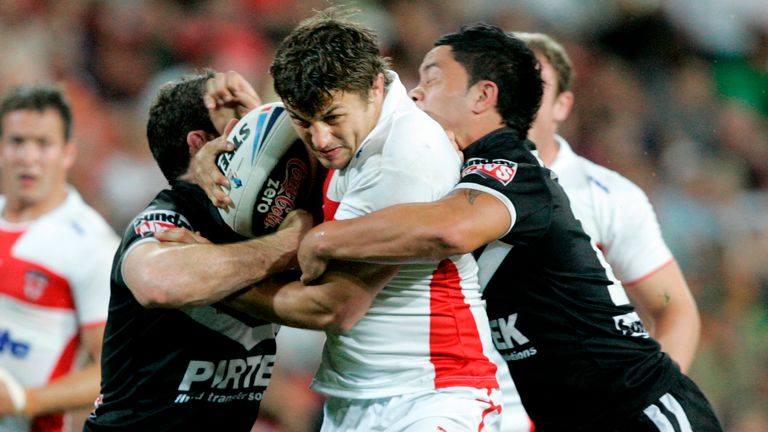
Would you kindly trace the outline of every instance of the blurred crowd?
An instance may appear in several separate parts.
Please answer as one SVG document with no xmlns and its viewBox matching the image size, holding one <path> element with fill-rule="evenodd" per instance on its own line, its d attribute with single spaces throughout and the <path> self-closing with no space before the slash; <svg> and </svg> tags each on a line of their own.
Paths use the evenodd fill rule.
<svg viewBox="0 0 768 432">
<path fill-rule="evenodd" d="M 415 86 L 419 62 L 439 36 L 469 22 L 484 20 L 509 30 L 547 32 L 561 41 L 571 56 L 576 71 L 574 112 L 561 131 L 577 152 L 625 175 L 643 188 L 655 206 L 666 239 L 684 271 L 702 313 L 703 335 L 691 374 L 712 401 L 727 431 L 768 431 L 768 2 L 762 0 L 362 0 L 348 3 L 362 10 L 356 18 L 378 30 L 382 51 L 391 58 L 406 87 Z M 87 201 L 104 215 L 119 233 L 165 183 L 147 148 L 144 125 L 151 97 L 163 82 L 200 67 L 239 71 L 255 85 L 266 101 L 276 100 L 267 71 L 275 46 L 297 22 L 329 4 L 326 0 L 0 0 L 0 90 L 21 82 L 51 80 L 61 82 L 72 100 L 79 153 L 72 180 Z M 309 431 L 320 400 L 306 389 L 320 352 L 320 336 L 289 331 L 279 347 L 278 369 L 264 408 L 263 430 Z"/>
</svg>

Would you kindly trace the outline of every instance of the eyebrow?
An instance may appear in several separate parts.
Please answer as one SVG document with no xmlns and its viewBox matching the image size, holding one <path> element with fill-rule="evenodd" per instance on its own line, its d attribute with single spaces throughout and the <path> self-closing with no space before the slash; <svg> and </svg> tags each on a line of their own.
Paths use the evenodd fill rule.
<svg viewBox="0 0 768 432">
<path fill-rule="evenodd" d="M 306 118 L 295 111 L 285 106 L 286 111 L 293 117 L 305 122 L 310 123 L 311 119 Z M 337 104 L 336 106 L 332 105 L 326 110 L 316 117 L 323 118 L 333 114 L 333 112 L 340 108 Z"/>
</svg>

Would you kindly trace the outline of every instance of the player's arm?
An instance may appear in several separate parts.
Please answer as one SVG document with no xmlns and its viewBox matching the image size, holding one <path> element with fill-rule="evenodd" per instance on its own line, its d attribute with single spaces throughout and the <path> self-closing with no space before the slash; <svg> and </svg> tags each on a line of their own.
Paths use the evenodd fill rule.
<svg viewBox="0 0 768 432">
<path fill-rule="evenodd" d="M 632 302 L 650 329 L 651 335 L 660 343 L 662 350 L 668 353 L 679 365 L 684 373 L 689 369 L 696 352 L 700 331 L 700 318 L 696 304 L 677 262 L 674 260 L 649 276 L 635 283 L 626 286 L 627 292 Z"/>
<path fill-rule="evenodd" d="M 54 380 L 42 387 L 30 388 L 23 388 L 6 372 L 0 373 L 0 416 L 10 414 L 19 414 L 30 418 L 42 415 L 67 411 L 92 406 L 99 393 L 100 379 L 100 357 L 103 338 L 104 324 L 84 328 L 80 334 L 81 340 L 90 357 L 88 364 L 77 370 L 73 371 Z"/>
<path fill-rule="evenodd" d="M 242 293 L 225 300 L 224 304 L 246 313 L 273 322 L 295 327 L 342 333 L 353 327 L 365 314 L 375 296 L 398 271 L 398 266 L 355 263 L 343 263 L 343 271 L 336 264 L 318 280 L 311 284 L 306 285 L 296 280 L 282 281 L 277 278 L 264 282 Z"/>
<path fill-rule="evenodd" d="M 385 263 L 401 263 L 436 260 L 457 254 L 467 253 L 503 236 L 511 226 L 511 216 L 507 207 L 496 196 L 473 189 L 462 188 L 435 202 L 427 203 L 395 205 L 358 218 L 323 223 L 309 231 L 300 245 L 298 257 L 303 273 L 302 280 L 309 281 L 323 273 L 330 259 Z"/>
<path fill-rule="evenodd" d="M 194 242 L 180 238 L 175 242 L 167 242 L 173 238 L 164 238 L 164 242 L 145 242 L 132 249 L 124 259 L 122 270 L 126 284 L 139 302 L 146 307 L 179 308 L 213 303 L 285 269 L 294 263 L 300 237 L 312 223 L 311 218 L 306 212 L 299 211 L 291 214 L 276 233 L 254 239 L 228 244 L 211 244 L 198 235 Z M 194 235 L 182 230 L 173 230 L 180 235 Z"/>
<path fill-rule="evenodd" d="M 100 358 L 103 339 L 104 324 L 84 328 L 80 334 L 81 340 L 89 356 L 88 364 L 53 381 L 44 387 L 27 389 L 27 402 L 24 415 L 31 417 L 57 412 L 72 410 L 92 405 L 99 393 L 100 383 Z"/>
</svg>

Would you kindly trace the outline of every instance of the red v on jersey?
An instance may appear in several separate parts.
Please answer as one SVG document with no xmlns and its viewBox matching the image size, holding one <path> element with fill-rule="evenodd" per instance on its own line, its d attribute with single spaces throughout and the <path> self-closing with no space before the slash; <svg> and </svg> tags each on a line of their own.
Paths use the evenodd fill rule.
<svg viewBox="0 0 768 432">
<path fill-rule="evenodd" d="M 331 200 L 328 196 L 328 190 L 334 174 L 337 172 L 333 169 L 329 169 L 326 175 L 323 187 L 323 211 L 324 221 L 333 221 L 337 210 L 340 204 L 339 202 Z"/>
<path fill-rule="evenodd" d="M 25 231 L 0 231 L 0 273 L 4 282 L 0 288 L 0 294 L 6 295 L 19 300 L 41 306 L 65 309 L 74 309 L 75 306 L 67 280 L 54 272 L 38 264 L 21 259 L 13 256 L 12 251 L 15 244 L 23 235 Z"/>
</svg>

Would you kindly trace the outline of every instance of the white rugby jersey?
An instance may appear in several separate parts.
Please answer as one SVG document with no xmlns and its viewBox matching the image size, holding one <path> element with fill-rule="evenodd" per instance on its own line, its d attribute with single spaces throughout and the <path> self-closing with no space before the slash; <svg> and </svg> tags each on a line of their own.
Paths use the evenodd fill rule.
<svg viewBox="0 0 768 432">
<path fill-rule="evenodd" d="M 496 367 L 489 359 L 492 346 L 488 322 L 478 284 L 476 263 L 470 255 L 462 255 L 431 264 L 411 264 L 401 266 L 401 270 L 375 298 L 367 314 L 349 331 L 343 334 L 328 334 L 321 365 L 312 384 L 314 390 L 337 397 L 350 398 L 377 398 L 430 389 L 457 386 L 496 388 Z M 459 180 L 460 159 L 441 126 L 416 106 L 395 74 L 391 73 L 394 79 L 387 92 L 379 121 L 345 169 L 331 172 L 326 187 L 326 213 L 337 219 L 350 219 L 398 203 L 435 201 L 448 193 Z M 335 211 L 328 209 L 337 205 Z"/>
<path fill-rule="evenodd" d="M 0 366 L 6 369 L 24 386 L 42 386 L 72 369 L 78 345 L 79 328 L 102 324 L 106 321 L 110 291 L 109 278 L 111 263 L 119 240 L 116 234 L 101 216 L 84 202 L 77 191 L 70 186 L 66 202 L 33 222 L 11 223 L 0 218 L 0 321 Z M 5 198 L 0 196 L 0 213 L 5 205 Z"/>
<path fill-rule="evenodd" d="M 645 193 L 636 185 L 618 173 L 576 154 L 562 137 L 556 136 L 560 148 L 556 158 L 549 168 L 557 174 L 561 185 L 569 197 L 574 214 L 581 222 L 585 231 L 601 251 L 613 269 L 615 275 L 626 286 L 638 282 L 671 262 L 673 257 L 663 238 L 655 213 Z"/>
</svg>

